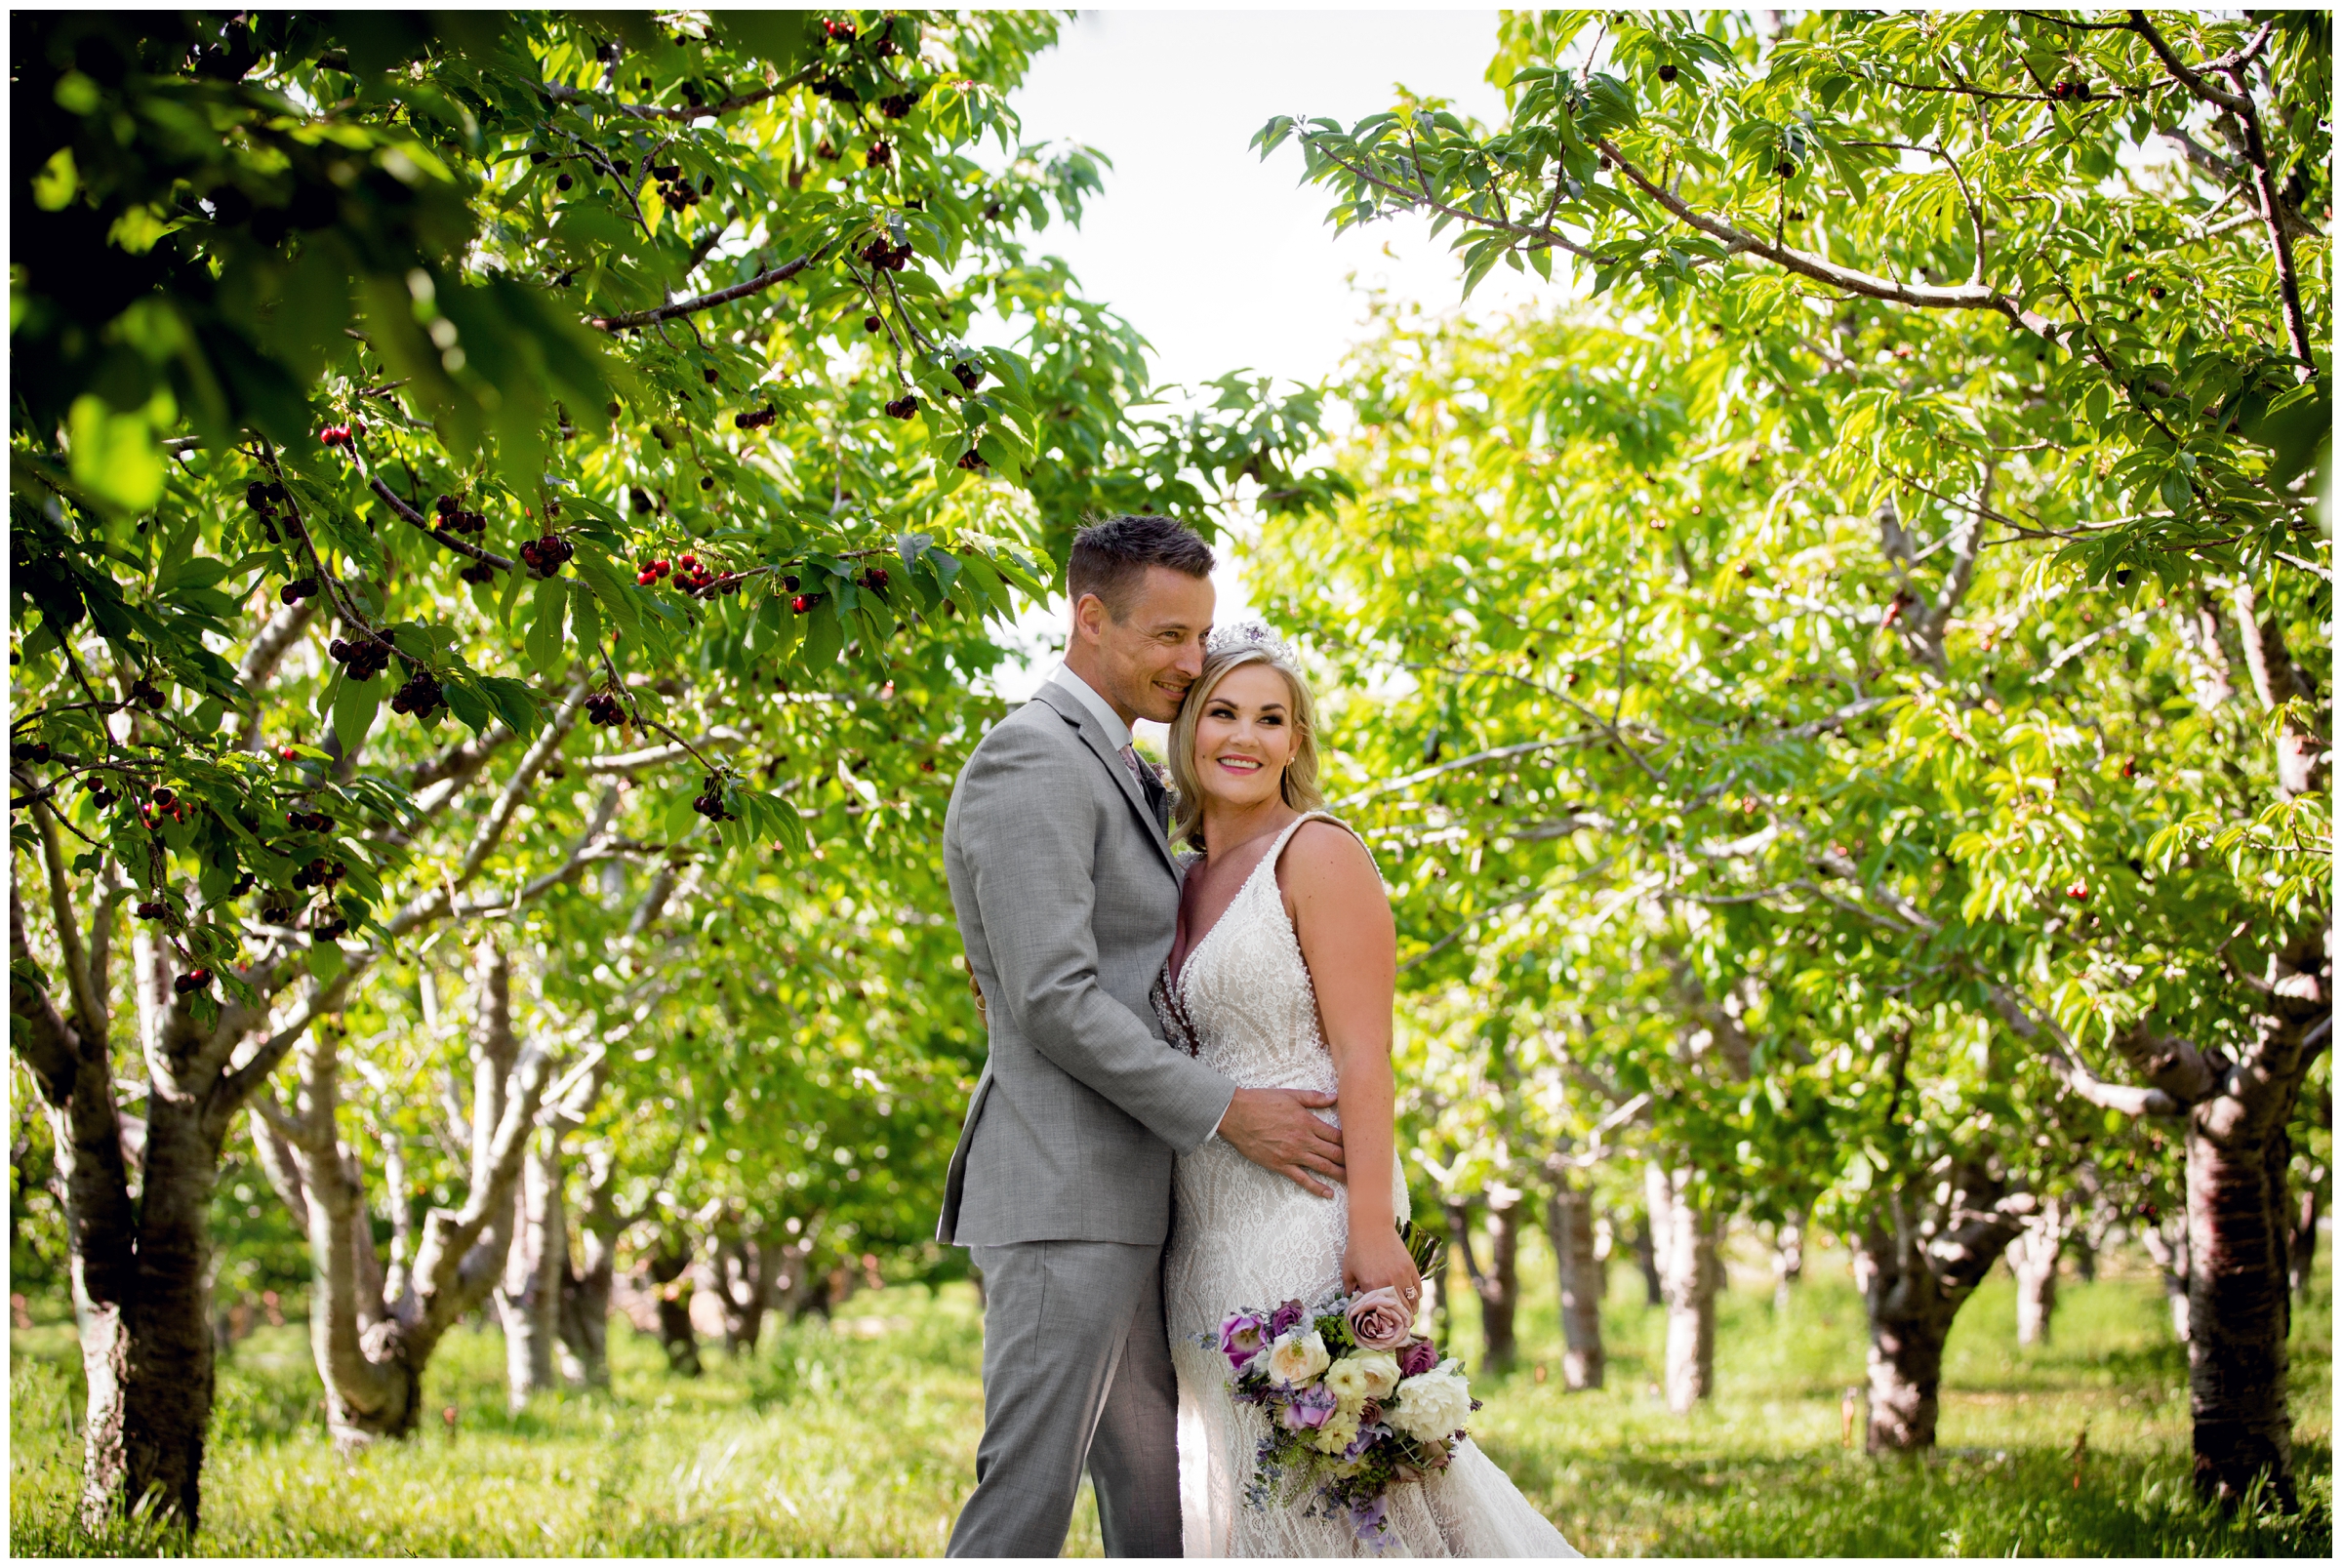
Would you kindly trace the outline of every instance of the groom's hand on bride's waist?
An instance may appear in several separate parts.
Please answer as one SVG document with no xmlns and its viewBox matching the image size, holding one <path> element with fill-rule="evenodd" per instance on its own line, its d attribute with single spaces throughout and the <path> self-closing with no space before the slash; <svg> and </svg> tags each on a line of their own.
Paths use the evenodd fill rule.
<svg viewBox="0 0 2342 1568">
<path fill-rule="evenodd" d="M 1253 1163 L 1287 1178 L 1317 1196 L 1332 1197 L 1334 1191 L 1317 1178 L 1343 1179 L 1345 1172 L 1340 1130 L 1312 1112 L 1336 1106 L 1336 1095 L 1293 1090 L 1238 1088 L 1218 1127 L 1218 1134 Z"/>
</svg>

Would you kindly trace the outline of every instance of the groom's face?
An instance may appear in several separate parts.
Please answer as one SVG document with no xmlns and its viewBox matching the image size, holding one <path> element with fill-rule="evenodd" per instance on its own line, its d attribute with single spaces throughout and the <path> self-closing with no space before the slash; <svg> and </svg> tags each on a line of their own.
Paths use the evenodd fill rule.
<svg viewBox="0 0 2342 1568">
<path fill-rule="evenodd" d="M 1075 609 L 1074 637 L 1089 648 L 1104 685 L 1100 693 L 1119 709 L 1165 724 L 1175 718 L 1188 690 L 1199 675 L 1217 596 L 1208 578 L 1193 578 L 1165 567 L 1150 566 L 1118 619 L 1095 595 L 1085 595 Z"/>
</svg>

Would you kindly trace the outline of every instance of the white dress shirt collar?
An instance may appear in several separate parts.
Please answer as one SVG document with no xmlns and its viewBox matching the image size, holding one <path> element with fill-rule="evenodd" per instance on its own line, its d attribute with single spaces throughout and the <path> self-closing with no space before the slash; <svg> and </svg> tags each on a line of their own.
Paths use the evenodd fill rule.
<svg viewBox="0 0 2342 1568">
<path fill-rule="evenodd" d="M 1061 687 L 1070 693 L 1099 723 L 1108 738 L 1110 748 L 1119 751 L 1132 743 L 1132 732 L 1111 707 L 1088 683 L 1062 663 L 1051 679 Z"/>
</svg>

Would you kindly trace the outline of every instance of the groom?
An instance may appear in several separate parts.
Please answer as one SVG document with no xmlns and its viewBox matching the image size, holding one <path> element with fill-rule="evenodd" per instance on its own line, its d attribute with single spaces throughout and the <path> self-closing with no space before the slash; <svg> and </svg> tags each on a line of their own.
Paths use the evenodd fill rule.
<svg viewBox="0 0 2342 1568">
<path fill-rule="evenodd" d="M 1199 671 L 1214 607 L 1211 550 L 1197 535 L 1161 516 L 1117 516 L 1077 533 L 1067 576 L 1072 622 L 1064 669 L 980 742 L 957 779 L 945 825 L 946 867 L 968 960 L 987 1006 L 989 1052 L 949 1169 L 939 1239 L 969 1247 L 986 1282 L 985 1422 L 976 1485 L 949 1543 L 950 1556 L 1055 1556 L 1063 1546 L 1085 1462 L 1093 1481 L 1108 1554 L 1175 1557 L 1182 1551 L 1174 1383 L 1160 1288 L 1175 1158 L 1218 1135 L 1250 1159 L 1324 1196 L 1342 1173 L 1340 1134 L 1310 1111 L 1334 1104 L 1332 1095 L 1242 1088 L 1165 1042 L 1148 996 L 1172 944 L 1180 901 L 1179 873 L 1166 837 L 1167 794 L 1129 744 L 1134 719 L 1172 720 Z"/>
</svg>

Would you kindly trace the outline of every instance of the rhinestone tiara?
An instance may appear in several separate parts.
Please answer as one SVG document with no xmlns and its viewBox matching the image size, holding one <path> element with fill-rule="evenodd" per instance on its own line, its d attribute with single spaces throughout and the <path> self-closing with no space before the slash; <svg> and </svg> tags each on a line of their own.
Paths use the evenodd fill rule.
<svg viewBox="0 0 2342 1568">
<path fill-rule="evenodd" d="M 1207 654 L 1217 655 L 1253 648 L 1259 649 L 1277 661 L 1291 663 L 1294 657 L 1293 650 L 1280 636 L 1262 622 L 1252 620 L 1214 629 L 1207 638 Z"/>
</svg>

